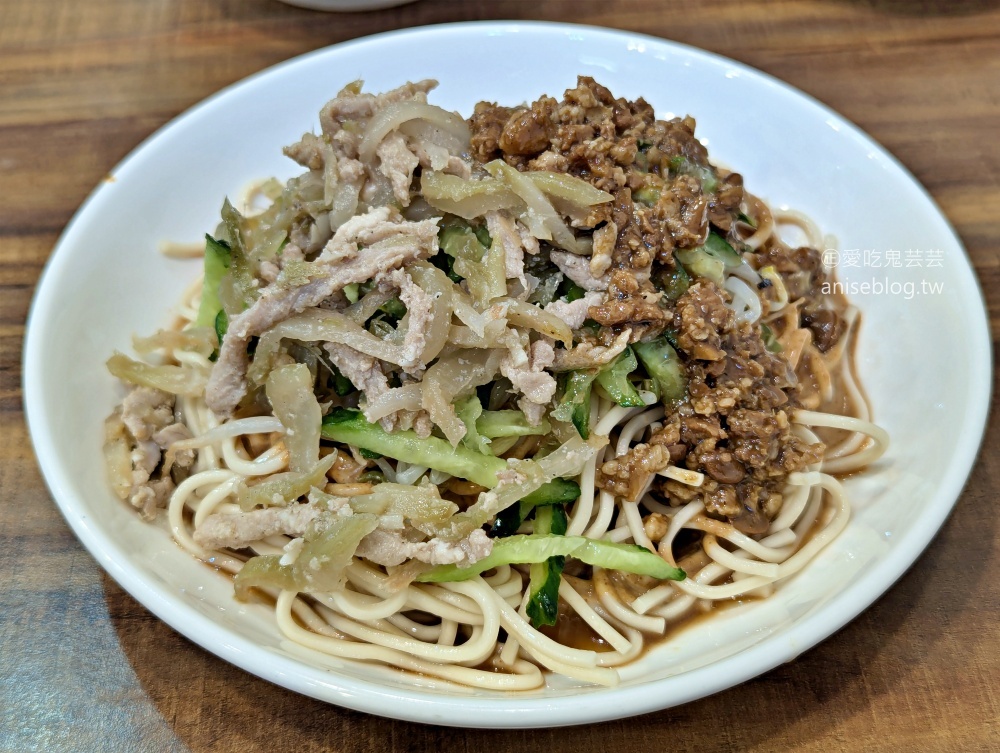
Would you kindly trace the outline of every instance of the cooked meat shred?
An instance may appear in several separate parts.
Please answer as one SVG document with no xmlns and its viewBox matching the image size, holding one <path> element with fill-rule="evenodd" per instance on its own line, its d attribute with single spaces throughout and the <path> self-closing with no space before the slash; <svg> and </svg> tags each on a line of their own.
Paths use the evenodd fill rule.
<svg viewBox="0 0 1000 753">
<path fill-rule="evenodd" d="M 151 439 L 155 433 L 164 429 L 174 421 L 174 396 L 157 389 L 146 387 L 136 387 L 127 394 L 122 403 L 121 420 L 135 439 L 139 441 L 146 441 Z"/>
<path fill-rule="evenodd" d="M 545 306 L 544 310 L 557 316 L 567 323 L 570 328 L 575 330 L 581 328 L 588 317 L 590 308 L 600 304 L 605 296 L 600 292 L 592 291 L 586 293 L 582 298 L 569 302 L 557 300 Z"/>
<path fill-rule="evenodd" d="M 609 281 L 609 275 L 605 274 L 596 277 L 592 272 L 590 258 L 563 251 L 551 251 L 550 256 L 552 261 L 564 275 L 586 291 L 604 291 L 608 289 Z"/>
<path fill-rule="evenodd" d="M 413 174 L 420 162 L 418 158 L 408 147 L 405 137 L 399 132 L 393 132 L 384 139 L 375 152 L 380 160 L 380 169 L 386 177 L 390 180 L 395 198 L 404 207 L 410 204 L 410 188 L 413 178 Z"/>
<path fill-rule="evenodd" d="M 527 401 L 541 405 L 547 404 L 554 396 L 557 386 L 556 381 L 549 371 L 554 363 L 555 355 L 552 345 L 544 340 L 540 340 L 531 344 L 526 363 L 519 364 L 513 354 L 508 353 L 501 362 L 500 367 L 501 373 L 508 378 L 516 389 L 523 394 Z"/>
<path fill-rule="evenodd" d="M 312 503 L 232 513 L 215 513 L 207 517 L 194 533 L 195 542 L 208 549 L 231 548 L 241 548 L 261 539 L 278 534 L 298 537 L 303 536 L 310 524 L 322 515 L 329 514 L 326 508 Z"/>
<path fill-rule="evenodd" d="M 206 389 L 206 404 L 218 415 L 230 415 L 247 391 L 246 372 L 249 362 L 247 350 L 251 337 L 258 336 L 274 325 L 308 308 L 319 306 L 350 284 L 366 282 L 383 272 L 399 268 L 408 262 L 427 258 L 437 250 L 437 218 L 412 222 L 403 220 L 397 211 L 389 207 L 380 207 L 348 220 L 338 229 L 315 262 L 320 277 L 299 287 L 287 288 L 276 283 L 265 288 L 251 307 L 231 320 Z"/>
<path fill-rule="evenodd" d="M 397 565 L 412 559 L 434 565 L 454 564 L 461 565 L 470 565 L 489 555 L 492 550 L 493 542 L 482 529 L 477 529 L 459 541 L 448 541 L 437 538 L 431 538 L 425 541 L 410 541 L 405 538 L 403 533 L 378 529 L 371 533 L 362 540 L 355 554 L 372 562 L 387 566 Z"/>
<path fill-rule="evenodd" d="M 158 510 L 165 507 L 178 482 L 186 476 L 195 459 L 193 450 L 184 450 L 175 453 L 171 448 L 174 442 L 189 438 L 191 434 L 187 426 L 177 420 L 174 395 L 149 387 L 133 387 L 125 397 L 120 407 L 107 421 L 105 427 L 105 442 L 123 442 L 128 451 L 128 463 L 131 467 L 127 486 L 121 489 L 120 494 L 147 519 L 154 519 Z"/>
</svg>

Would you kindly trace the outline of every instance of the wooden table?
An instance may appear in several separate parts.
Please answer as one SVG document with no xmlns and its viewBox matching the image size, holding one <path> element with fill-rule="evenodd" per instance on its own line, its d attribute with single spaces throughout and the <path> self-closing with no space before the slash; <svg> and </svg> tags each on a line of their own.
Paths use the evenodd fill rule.
<svg viewBox="0 0 1000 753">
<path fill-rule="evenodd" d="M 887 146 L 926 185 L 959 231 L 983 282 L 993 322 L 1000 306 L 1000 6 L 995 0 L 435 0 L 368 14 L 328 15 L 286 7 L 270 0 L 1 0 L 0 5 L 0 751 L 308 751 L 569 750 L 766 751 L 1000 751 L 1000 520 L 995 495 L 1000 488 L 999 415 L 994 411 L 980 460 L 952 518 L 913 569 L 880 601 L 843 630 L 796 661 L 715 697 L 640 718 L 565 731 L 464 731 L 390 721 L 332 707 L 280 689 L 230 666 L 181 638 L 128 596 L 98 568 L 65 526 L 37 471 L 23 420 L 19 364 L 25 319 L 34 285 L 60 231 L 93 186 L 142 139 L 184 109 L 231 82 L 297 54 L 373 32 L 447 21 L 504 18 L 573 21 L 647 32 L 719 52 L 774 74 L 831 105 Z"/>
</svg>

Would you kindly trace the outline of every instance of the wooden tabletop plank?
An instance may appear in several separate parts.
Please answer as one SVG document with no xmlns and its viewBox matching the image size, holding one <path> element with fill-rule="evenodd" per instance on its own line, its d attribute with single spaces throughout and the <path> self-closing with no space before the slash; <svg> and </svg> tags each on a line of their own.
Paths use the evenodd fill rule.
<svg viewBox="0 0 1000 753">
<path fill-rule="evenodd" d="M 1000 523 L 995 501 L 1000 485 L 1000 411 L 991 411 L 984 449 L 955 511 L 921 559 L 885 596 L 844 629 L 797 659 L 747 683 L 680 708 L 573 730 L 496 731 L 456 730 L 380 719 L 295 695 L 228 665 L 171 630 L 128 596 L 79 545 L 53 504 L 32 455 L 21 407 L 21 347 L 32 291 L 59 233 L 86 196 L 133 148 L 171 118 L 224 86 L 295 55 L 358 36 L 431 23 L 484 19 L 573 21 L 650 33 L 720 53 L 764 70 L 828 104 L 878 139 L 928 188 L 962 238 L 983 285 L 995 343 L 1000 329 L 1000 23 L 1000 2 L 983 0 L 425 0 L 393 10 L 342 15 L 314 13 L 265 0 L 4 0 L 0 16 L 0 751 L 412 751 L 579 751 L 582 745 L 615 753 L 645 749 L 684 751 L 1000 751 Z"/>
</svg>

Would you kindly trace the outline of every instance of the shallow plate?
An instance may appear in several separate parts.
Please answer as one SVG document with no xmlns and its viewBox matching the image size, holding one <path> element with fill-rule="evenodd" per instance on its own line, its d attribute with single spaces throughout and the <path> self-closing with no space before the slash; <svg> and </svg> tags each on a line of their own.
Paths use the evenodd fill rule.
<svg viewBox="0 0 1000 753">
<path fill-rule="evenodd" d="M 37 456 L 56 502 L 87 549 L 122 586 L 159 617 L 207 650 L 274 683 L 336 704 L 391 717 L 454 725 L 526 727 L 593 722 L 672 706 L 732 686 L 793 658 L 852 619 L 893 583 L 921 552 L 954 506 L 981 440 L 990 381 L 990 345 L 980 290 L 958 239 L 920 185 L 885 151 L 844 119 L 795 90 L 746 66 L 697 50 L 640 35 L 564 25 L 486 23 L 425 28 L 362 39 L 298 58 L 225 90 L 171 123 L 138 148 L 87 201 L 60 239 L 37 292 L 28 328 L 24 375 L 27 412 Z M 187 557 L 159 527 L 145 525 L 109 492 L 100 457 L 101 422 L 121 395 L 102 365 L 113 349 L 127 349 L 133 332 L 148 333 L 168 322 L 167 312 L 199 270 L 199 262 L 164 259 L 156 250 L 160 239 L 196 240 L 215 226 L 223 196 L 262 176 L 295 174 L 279 150 L 316 124 L 318 108 L 344 84 L 359 77 L 375 92 L 428 76 L 442 80 L 433 101 L 468 114 L 480 98 L 514 104 L 571 87 L 579 73 L 594 76 L 619 96 L 648 98 L 660 116 L 692 113 L 715 160 L 742 171 L 749 189 L 773 203 L 803 210 L 839 239 L 838 274 L 848 285 L 869 286 L 852 296 L 865 315 L 857 362 L 879 421 L 894 437 L 890 453 L 866 475 L 847 481 L 856 512 L 848 529 L 819 558 L 769 600 L 726 612 L 681 633 L 623 671 L 622 685 L 613 689 L 586 687 L 561 679 L 540 692 L 522 695 L 439 692 L 428 679 L 403 680 L 383 668 L 301 656 L 283 641 L 268 609 L 235 603 L 229 581 Z"/>
</svg>

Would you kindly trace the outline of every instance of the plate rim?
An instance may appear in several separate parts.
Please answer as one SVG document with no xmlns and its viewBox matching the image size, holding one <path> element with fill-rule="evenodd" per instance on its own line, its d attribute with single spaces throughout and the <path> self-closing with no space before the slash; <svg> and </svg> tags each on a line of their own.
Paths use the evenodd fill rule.
<svg viewBox="0 0 1000 753">
<path fill-rule="evenodd" d="M 951 470 L 934 491 L 952 501 L 934 508 L 907 533 L 905 544 L 892 558 L 873 567 L 882 577 L 869 575 L 859 584 L 849 586 L 814 613 L 798 619 L 783 630 L 777 642 L 769 638 L 721 661 L 734 670 L 722 677 L 715 662 L 670 677 L 690 677 L 689 691 L 676 694 L 666 705 L 648 690 L 662 679 L 643 682 L 630 687 L 595 690 L 551 699 L 519 694 L 506 698 L 444 695 L 424 689 L 397 690 L 376 681 L 353 678 L 278 653 L 237 634 L 172 597 L 118 561 L 114 539 L 91 527 L 51 458 L 49 434 L 39 431 L 46 421 L 31 377 L 42 369 L 43 347 L 31 325 L 37 313 L 47 307 L 53 280 L 77 229 L 108 182 L 100 181 L 61 232 L 43 268 L 28 312 L 21 366 L 25 416 L 38 464 L 55 503 L 79 540 L 104 570 L 125 590 L 171 628 L 218 657 L 272 683 L 315 698 L 352 709 L 403 720 L 466 727 L 471 713 L 489 712 L 488 721 L 475 726 L 497 728 L 522 728 L 584 724 L 643 714 L 704 697 L 759 676 L 825 640 L 873 604 L 916 562 L 956 506 L 983 444 L 989 410 L 971 418 L 974 431 L 963 436 L 960 471 Z M 978 295 L 975 339 L 985 345 L 978 369 L 970 369 L 967 383 L 971 398 L 986 398 L 981 402 L 988 407 L 992 396 L 992 344 L 982 288 L 961 238 L 928 191 L 896 157 L 855 124 L 814 97 L 750 65 L 690 45 L 642 33 L 588 25 L 526 21 L 470 21 L 422 26 L 379 33 L 334 44 L 285 60 L 224 87 L 169 120 L 142 141 L 108 173 L 113 177 L 123 172 L 142 152 L 233 92 L 256 85 L 260 79 L 338 50 L 389 43 L 395 38 L 444 33 L 516 35 L 527 32 L 592 35 L 620 45 L 628 41 L 666 47 L 714 66 L 724 64 L 811 105 L 896 168 L 935 211 L 936 218 L 966 259 L 964 269 Z M 266 666 L 251 660 L 251 655 L 264 651 L 270 656 Z"/>
</svg>

